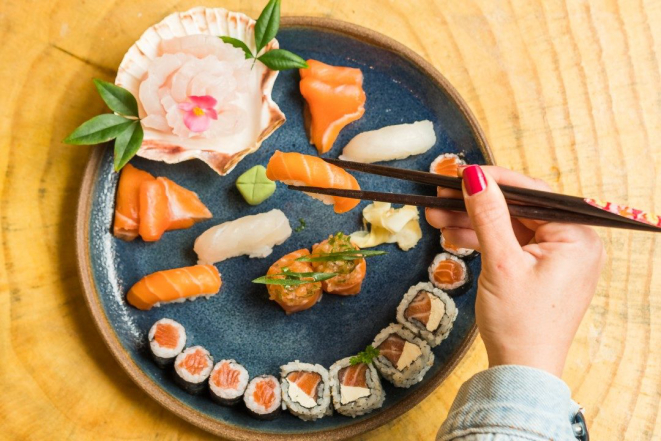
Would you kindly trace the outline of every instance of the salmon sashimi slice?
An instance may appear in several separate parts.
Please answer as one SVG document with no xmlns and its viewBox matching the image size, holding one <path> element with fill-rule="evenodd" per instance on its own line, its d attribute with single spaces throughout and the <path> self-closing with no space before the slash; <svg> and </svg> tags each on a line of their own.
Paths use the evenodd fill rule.
<svg viewBox="0 0 661 441">
<path fill-rule="evenodd" d="M 256 403 L 265 409 L 269 409 L 273 404 L 276 398 L 275 393 L 276 385 L 274 381 L 269 378 L 261 381 L 256 384 L 255 389 L 253 393 L 253 399 L 255 403 Z"/>
<path fill-rule="evenodd" d="M 211 380 L 217 387 L 225 389 L 229 389 L 238 390 L 239 385 L 240 381 L 240 371 L 232 368 L 229 362 L 225 361 L 221 365 L 213 374 Z"/>
<path fill-rule="evenodd" d="M 198 349 L 193 352 L 186 355 L 183 359 L 179 364 L 179 367 L 184 369 L 193 375 L 199 375 L 204 369 L 208 367 L 209 361 L 205 352 L 201 349 Z"/>
<path fill-rule="evenodd" d="M 156 330 L 154 334 L 154 341 L 156 341 L 160 347 L 170 349 L 174 349 L 177 345 L 180 337 L 178 328 L 171 324 L 167 323 L 158 323 Z"/>
<path fill-rule="evenodd" d="M 166 230 L 172 230 L 188 228 L 197 222 L 211 218 L 212 214 L 201 201 L 196 193 L 187 189 L 164 177 L 158 177 L 157 179 L 164 186 L 169 206 L 169 212 L 170 222 Z"/>
<path fill-rule="evenodd" d="M 222 283 L 220 273 L 213 265 L 198 265 L 187 267 L 156 272 L 143 278 L 130 289 L 127 295 L 127 301 L 132 305 L 141 310 L 148 310 L 158 303 L 165 303 L 194 297 L 202 295 L 207 296 L 215 294 L 219 291 Z"/>
<path fill-rule="evenodd" d="M 420 291 L 406 309 L 404 314 L 407 319 L 414 319 L 426 326 L 430 318 L 432 305 L 429 294 L 425 291 Z"/>
<path fill-rule="evenodd" d="M 401 356 L 406 342 L 403 338 L 395 334 L 391 334 L 378 346 L 379 354 L 385 357 L 390 361 L 392 365 L 396 367 Z"/>
<path fill-rule="evenodd" d="M 308 309 L 315 305 L 319 300 L 322 294 L 322 289 L 321 282 L 311 282 L 310 284 L 306 284 L 290 286 L 270 284 L 267 284 L 267 290 L 269 294 L 269 299 L 278 303 L 288 315 L 297 312 Z M 285 269 L 292 272 L 298 272 L 302 273 L 315 271 L 309 262 L 299 262 L 295 259 L 311 254 L 306 248 L 289 253 L 278 260 L 268 269 L 267 273 L 268 277 L 277 274 L 282 274 Z M 282 276 L 273 276 L 276 278 L 282 278 Z"/>
<path fill-rule="evenodd" d="M 170 213 L 166 189 L 162 182 L 158 180 L 142 182 L 140 189 L 140 214 L 139 233 L 143 240 L 149 242 L 159 240 L 170 224 Z"/>
<path fill-rule="evenodd" d="M 155 180 L 153 176 L 147 172 L 138 169 L 127 163 L 122 170 L 120 175 L 116 199 L 115 212 L 113 227 L 113 235 L 118 238 L 123 240 L 130 241 L 134 239 L 138 236 L 139 228 L 139 212 L 140 188 L 143 182 Z"/>
<path fill-rule="evenodd" d="M 360 190 L 360 186 L 354 177 L 341 168 L 330 164 L 319 158 L 294 152 L 284 153 L 276 150 L 267 165 L 266 174 L 269 179 L 282 182 L 286 184 L 299 186 L 303 185 L 330 188 Z M 328 205 L 334 205 L 335 213 L 343 213 L 352 209 L 361 202 L 357 199 L 351 199 L 342 197 L 308 194 L 312 197 L 320 200 Z"/>
<path fill-rule="evenodd" d="M 434 278 L 437 283 L 451 285 L 464 279 L 464 269 L 458 261 L 450 259 L 440 261 L 434 270 L 433 275 Z"/>
<path fill-rule="evenodd" d="M 465 165 L 465 161 L 461 160 L 457 155 L 449 153 L 438 156 L 432 163 L 430 167 L 430 171 L 437 174 L 442 175 L 454 177 L 458 177 L 458 167 L 461 165 Z"/>
<path fill-rule="evenodd" d="M 287 377 L 286 376 L 287 380 L 295 384 L 306 394 L 315 400 L 317 399 L 317 388 L 321 380 L 321 375 L 314 372 L 298 371 L 290 373 Z"/>
<path fill-rule="evenodd" d="M 354 365 L 343 368 L 338 372 L 338 379 L 341 385 L 346 386 L 367 388 L 366 376 L 367 370 L 367 364 L 363 363 L 359 363 Z"/>
<path fill-rule="evenodd" d="M 306 101 L 306 115 L 310 116 L 309 126 L 310 142 L 315 145 L 320 154 L 328 152 L 332 147 L 341 130 L 350 123 L 359 119 L 363 116 L 366 97 L 363 87 L 363 76 L 360 69 L 355 68 L 331 66 L 315 60 L 307 60 L 309 68 L 300 70 L 301 79 L 300 90 Z"/>
</svg>

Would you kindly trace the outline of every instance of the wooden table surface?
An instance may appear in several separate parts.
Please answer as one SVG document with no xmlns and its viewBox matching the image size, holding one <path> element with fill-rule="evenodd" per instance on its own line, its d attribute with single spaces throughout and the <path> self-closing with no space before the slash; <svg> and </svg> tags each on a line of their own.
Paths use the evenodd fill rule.
<svg viewBox="0 0 661 441">
<path fill-rule="evenodd" d="M 61 139 L 84 119 L 106 110 L 91 84 L 92 76 L 111 80 L 125 51 L 143 30 L 171 12 L 197 6 L 197 1 L 75 0 L 38 1 L 4 0 L 0 9 L 0 175 L 1 259 L 0 279 L 0 439 L 140 439 L 181 440 L 213 438 L 166 411 L 135 386 L 110 355 L 95 328 L 83 300 L 74 253 L 75 206 L 82 173 L 91 148 L 62 145 Z M 434 64 L 460 92 L 484 129 L 499 164 L 547 180 L 558 191 L 626 202 L 643 209 L 661 210 L 661 63 L 661 0 L 444 0 L 429 1 L 339 0 L 332 1 L 284 0 L 283 15 L 326 16 L 360 24 L 388 35 L 405 44 Z M 601 230 L 609 255 L 597 293 L 575 341 L 563 377 L 585 409 L 594 440 L 648 440 L 661 438 L 661 248 L 652 234 Z M 432 440 L 460 385 L 487 365 L 483 345 L 478 339 L 450 378 L 417 407 L 388 425 L 359 438 L 365 440 Z M 230 0 L 206 3 L 257 16 L 265 1 Z"/>
</svg>

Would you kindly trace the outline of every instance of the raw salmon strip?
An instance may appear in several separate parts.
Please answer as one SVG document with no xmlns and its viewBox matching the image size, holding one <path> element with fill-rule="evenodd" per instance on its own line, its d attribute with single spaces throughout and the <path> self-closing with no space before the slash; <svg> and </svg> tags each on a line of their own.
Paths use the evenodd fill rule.
<svg viewBox="0 0 661 441">
<path fill-rule="evenodd" d="M 305 393 L 312 398 L 316 400 L 317 398 L 317 387 L 321 380 L 321 375 L 314 372 L 299 371 L 290 373 L 287 377 L 287 380 L 294 383 Z"/>
<path fill-rule="evenodd" d="M 157 304 L 171 302 L 199 296 L 209 296 L 215 294 L 219 291 L 222 284 L 220 274 L 213 265 L 197 265 L 195 266 L 187 267 L 156 272 L 143 278 L 130 289 L 127 296 L 127 301 L 132 305 L 141 310 L 148 310 Z"/>
<path fill-rule="evenodd" d="M 341 168 L 330 164 L 320 158 L 294 152 L 284 153 L 276 150 L 267 165 L 266 174 L 270 180 L 279 181 L 292 185 L 314 186 L 328 188 L 360 190 L 360 186 L 354 177 Z M 360 203 L 358 199 L 321 195 L 309 195 L 329 205 L 334 205 L 335 213 L 343 213 L 352 209 Z"/>
<path fill-rule="evenodd" d="M 153 176 L 147 172 L 137 169 L 128 163 L 122 170 L 120 175 L 116 199 L 116 206 L 113 227 L 113 235 L 118 238 L 123 240 L 130 241 L 134 239 L 138 236 L 139 224 L 139 207 L 140 187 L 143 182 L 155 180 Z"/>
<path fill-rule="evenodd" d="M 402 338 L 396 334 L 392 334 L 386 338 L 378 347 L 380 354 L 387 358 L 391 362 L 393 366 L 397 366 L 398 361 L 402 354 L 406 341 Z"/>
<path fill-rule="evenodd" d="M 431 300 L 428 293 L 425 291 L 420 291 L 416 296 L 412 302 L 410 303 L 405 312 L 405 317 L 408 319 L 414 318 L 424 325 L 427 325 L 431 312 L 432 305 L 431 304 Z"/>
<path fill-rule="evenodd" d="M 354 68 L 331 66 L 315 60 L 307 60 L 309 68 L 300 70 L 301 79 L 300 90 L 306 101 L 306 115 L 310 116 L 309 126 L 310 142 L 315 145 L 320 155 L 328 152 L 342 129 L 348 124 L 361 118 L 365 110 L 366 96 L 362 86 L 363 82 L 363 76 L 360 69 Z"/>
<path fill-rule="evenodd" d="M 339 381 L 342 385 L 346 386 L 367 388 L 366 377 L 367 368 L 367 364 L 363 363 L 359 363 L 344 368 L 339 371 L 338 376 Z"/>
<path fill-rule="evenodd" d="M 464 269 L 459 262 L 449 259 L 445 260 L 442 260 L 436 267 L 433 272 L 434 280 L 439 283 L 448 285 L 456 283 L 464 279 Z"/>
<path fill-rule="evenodd" d="M 143 240 L 149 242 L 159 240 L 170 224 L 170 212 L 166 189 L 162 181 L 156 180 L 143 182 L 140 187 L 139 210 L 140 215 L 139 232 Z"/>
<path fill-rule="evenodd" d="M 168 201 L 170 214 L 170 223 L 166 230 L 172 230 L 188 228 L 197 222 L 211 218 L 212 214 L 200 200 L 197 194 L 194 192 L 182 187 L 169 179 L 162 177 L 156 179 L 161 182 L 165 189 L 166 195 Z"/>
</svg>

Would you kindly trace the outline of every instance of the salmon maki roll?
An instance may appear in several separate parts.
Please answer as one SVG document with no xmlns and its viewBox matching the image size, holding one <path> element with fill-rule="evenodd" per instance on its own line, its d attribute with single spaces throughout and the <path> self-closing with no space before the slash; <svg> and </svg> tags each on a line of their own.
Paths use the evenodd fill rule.
<svg viewBox="0 0 661 441">
<path fill-rule="evenodd" d="M 206 389 L 208 379 L 213 367 L 213 359 L 208 351 L 201 346 L 194 346 L 187 349 L 177 356 L 175 360 L 175 380 L 178 385 L 187 392 L 194 395 L 201 394 Z"/>
<path fill-rule="evenodd" d="M 399 324 L 391 324 L 376 336 L 372 345 L 379 350 L 379 354 L 373 361 L 375 366 L 384 378 L 397 387 L 407 388 L 421 381 L 434 362 L 434 356 L 429 345 L 410 331 Z"/>
<path fill-rule="evenodd" d="M 127 295 L 127 301 L 136 308 L 146 310 L 159 306 L 164 303 L 181 302 L 188 300 L 193 300 L 200 296 L 209 297 L 219 292 L 222 283 L 220 273 L 213 265 L 198 265 L 187 267 L 156 272 L 143 278 L 130 289 Z"/>
<path fill-rule="evenodd" d="M 351 364 L 351 357 L 346 357 L 333 364 L 329 370 L 331 385 L 331 391 L 334 408 L 339 413 L 346 416 L 354 417 L 368 413 L 381 407 L 385 399 L 385 394 L 376 369 L 373 363 L 368 364 L 362 363 Z"/>
<path fill-rule="evenodd" d="M 268 420 L 276 418 L 280 414 L 282 400 L 281 395 L 281 387 L 277 378 L 271 375 L 262 375 L 252 379 L 249 383 L 244 394 L 244 402 L 250 414 L 259 419 Z"/>
<path fill-rule="evenodd" d="M 127 241 L 133 241 L 138 235 L 140 214 L 139 210 L 140 204 L 140 189 L 143 182 L 152 181 L 155 179 L 150 173 L 140 170 L 130 164 L 126 164 L 123 168 L 120 175 L 117 192 L 113 228 L 113 235 L 118 238 Z"/>
<path fill-rule="evenodd" d="M 343 260 L 320 262 L 310 262 L 315 272 L 338 273 L 338 275 L 328 280 L 322 281 L 322 287 L 323 291 L 331 294 L 344 295 L 355 295 L 359 293 L 363 282 L 366 276 L 366 262 L 364 258 L 360 258 L 352 261 Z M 359 249 L 356 245 L 351 242 L 350 237 L 340 232 L 313 246 L 311 256 L 357 249 Z"/>
<path fill-rule="evenodd" d="M 365 109 L 366 96 L 363 87 L 363 75 L 360 69 L 354 68 L 333 66 L 311 59 L 307 61 L 309 68 L 299 70 L 301 78 L 300 91 L 306 102 L 305 117 L 310 139 L 310 143 L 315 145 L 320 155 L 328 152 L 332 147 L 341 130 L 350 123 L 359 119 L 363 116 Z"/>
<path fill-rule="evenodd" d="M 455 296 L 464 292 L 470 285 L 470 280 L 468 267 L 463 260 L 458 257 L 448 253 L 439 253 L 434 259 L 428 270 L 430 282 L 436 287 L 444 291 L 451 296 Z"/>
<path fill-rule="evenodd" d="M 160 368 L 165 368 L 171 366 L 175 359 L 182 351 L 186 343 L 186 333 L 184 327 L 177 322 L 168 318 L 163 318 L 154 323 L 148 334 L 148 338 L 150 351 L 155 362 Z"/>
<path fill-rule="evenodd" d="M 446 293 L 427 282 L 422 282 L 410 288 L 404 296 L 397 309 L 397 321 L 408 329 L 426 340 L 431 347 L 435 347 L 448 337 L 458 313 L 455 303 Z"/>
<path fill-rule="evenodd" d="M 430 168 L 430 172 L 441 175 L 454 177 L 458 177 L 458 167 L 461 165 L 466 165 L 466 162 L 457 155 L 453 153 L 446 153 L 439 156 L 431 163 Z"/>
<path fill-rule="evenodd" d="M 214 367 L 210 375 L 209 383 L 211 396 L 214 401 L 223 405 L 233 405 L 241 401 L 249 380 L 249 375 L 247 369 L 232 359 L 219 361 Z"/>
<path fill-rule="evenodd" d="M 476 255 L 475 250 L 466 248 L 462 248 L 458 247 L 447 240 L 443 234 L 441 235 L 440 243 L 443 250 L 458 257 L 463 257 L 461 258 L 467 259 L 471 258 Z"/>
<path fill-rule="evenodd" d="M 302 363 L 297 360 L 281 367 L 281 380 L 282 398 L 284 403 L 292 414 L 306 421 L 314 421 L 328 414 L 331 401 L 328 372 L 323 366 L 316 364 Z"/>
<path fill-rule="evenodd" d="M 320 158 L 294 152 L 286 153 L 276 150 L 267 166 L 267 177 L 272 180 L 279 181 L 289 185 L 304 186 L 313 186 L 325 188 L 360 190 L 360 186 L 354 177 L 341 168 L 328 163 Z M 351 210 L 359 204 L 361 200 L 327 195 L 308 194 L 314 198 L 320 200 L 328 205 L 333 205 L 336 213 L 343 213 Z"/>
<path fill-rule="evenodd" d="M 283 285 L 267 284 L 267 290 L 269 294 L 269 299 L 278 303 L 288 315 L 297 312 L 308 309 L 315 305 L 320 299 L 322 295 L 322 289 L 321 282 L 312 282 L 308 284 L 296 285 Z M 288 254 L 282 257 L 271 266 L 267 272 L 267 276 L 272 276 L 275 278 L 285 278 L 282 276 L 276 276 L 284 271 L 298 272 L 302 273 L 313 272 L 313 269 L 310 263 L 296 261 L 299 257 L 311 255 L 307 249 L 301 249 Z"/>
</svg>

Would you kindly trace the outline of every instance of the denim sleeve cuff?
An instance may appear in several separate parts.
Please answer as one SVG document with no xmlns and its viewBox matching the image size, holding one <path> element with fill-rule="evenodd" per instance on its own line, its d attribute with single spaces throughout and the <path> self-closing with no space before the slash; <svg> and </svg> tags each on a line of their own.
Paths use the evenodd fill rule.
<svg viewBox="0 0 661 441">
<path fill-rule="evenodd" d="M 562 380 L 542 370 L 520 366 L 498 366 L 476 374 L 460 388 L 447 419 L 439 431 L 438 440 L 447 441 L 462 438 L 470 438 L 477 434 L 501 435 L 528 440 L 575 440 L 571 426 L 571 419 L 577 410 L 577 405 L 572 401 L 569 388 Z"/>
</svg>

